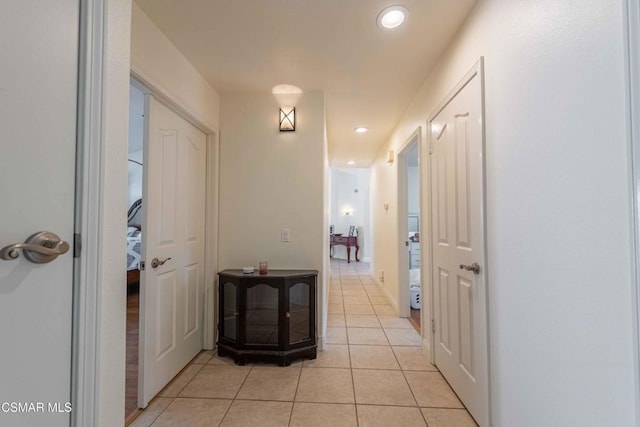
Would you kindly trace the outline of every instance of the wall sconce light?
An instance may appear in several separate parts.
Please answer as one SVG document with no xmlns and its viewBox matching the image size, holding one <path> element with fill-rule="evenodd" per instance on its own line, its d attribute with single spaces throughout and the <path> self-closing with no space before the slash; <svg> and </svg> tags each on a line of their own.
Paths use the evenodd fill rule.
<svg viewBox="0 0 640 427">
<path fill-rule="evenodd" d="M 348 216 L 353 214 L 353 209 L 349 208 L 345 208 L 344 213 L 345 216 Z"/>
<path fill-rule="evenodd" d="M 387 163 L 392 164 L 394 161 L 394 152 L 393 150 L 389 150 L 387 154 Z"/>
<path fill-rule="evenodd" d="M 295 107 L 281 107 L 279 111 L 279 131 L 295 131 Z"/>
</svg>

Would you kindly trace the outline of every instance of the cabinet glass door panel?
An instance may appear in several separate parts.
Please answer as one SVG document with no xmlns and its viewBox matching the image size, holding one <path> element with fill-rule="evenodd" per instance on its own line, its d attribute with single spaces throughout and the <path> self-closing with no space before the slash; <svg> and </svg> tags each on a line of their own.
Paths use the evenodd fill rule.
<svg viewBox="0 0 640 427">
<path fill-rule="evenodd" d="M 224 301 L 223 310 L 224 314 L 223 321 L 223 328 L 222 332 L 224 337 L 233 340 L 237 340 L 237 289 L 236 284 L 227 281 L 223 286 L 223 295 Z"/>
<path fill-rule="evenodd" d="M 289 343 L 291 344 L 310 339 L 309 331 L 310 327 L 309 320 L 310 322 L 310 285 L 306 283 L 297 283 L 290 288 L 289 297 Z"/>
<path fill-rule="evenodd" d="M 271 286 L 264 284 L 259 284 L 246 289 L 246 308 L 245 312 L 246 340 L 246 345 L 278 345 L 278 318 L 279 290 Z"/>
</svg>

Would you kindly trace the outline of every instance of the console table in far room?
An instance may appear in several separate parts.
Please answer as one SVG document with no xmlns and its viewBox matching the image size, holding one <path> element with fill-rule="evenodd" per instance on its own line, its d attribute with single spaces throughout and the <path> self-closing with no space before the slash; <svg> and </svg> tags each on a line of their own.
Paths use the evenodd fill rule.
<svg viewBox="0 0 640 427">
<path fill-rule="evenodd" d="M 348 264 L 350 261 L 351 246 L 355 246 L 356 249 L 355 256 L 356 261 L 359 262 L 358 254 L 359 250 L 358 240 L 357 236 L 344 236 L 330 235 L 330 250 L 333 251 L 333 246 L 340 245 L 345 246 L 347 251 Z M 333 256 L 332 253 L 331 251 L 331 256 Z"/>
</svg>

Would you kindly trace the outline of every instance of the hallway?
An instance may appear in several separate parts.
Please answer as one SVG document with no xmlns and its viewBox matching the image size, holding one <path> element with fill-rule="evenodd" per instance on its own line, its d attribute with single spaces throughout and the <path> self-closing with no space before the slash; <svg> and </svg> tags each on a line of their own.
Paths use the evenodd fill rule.
<svg viewBox="0 0 640 427">
<path fill-rule="evenodd" d="M 476 425 L 435 367 L 428 363 L 421 349 L 420 338 L 408 321 L 397 317 L 369 275 L 369 264 L 332 260 L 326 351 L 318 353 L 318 359 L 300 361 L 285 368 L 269 365 L 236 366 L 230 359 L 220 358 L 213 352 L 203 352 L 173 380 L 135 421 L 133 426 L 291 426 L 387 426 L 472 427 Z"/>
</svg>

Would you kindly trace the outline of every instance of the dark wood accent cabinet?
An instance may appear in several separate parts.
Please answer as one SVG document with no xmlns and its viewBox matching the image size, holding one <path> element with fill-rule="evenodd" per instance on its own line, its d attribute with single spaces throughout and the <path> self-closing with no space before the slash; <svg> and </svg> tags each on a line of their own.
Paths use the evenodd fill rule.
<svg viewBox="0 0 640 427">
<path fill-rule="evenodd" d="M 269 270 L 267 274 L 243 274 L 242 270 L 224 270 L 218 273 L 219 283 L 219 294 L 218 355 L 223 356 L 231 356 L 237 364 L 243 365 L 248 362 L 273 362 L 287 367 L 294 360 L 305 357 L 312 359 L 316 359 L 316 292 L 318 271 L 314 270 Z"/>
</svg>

